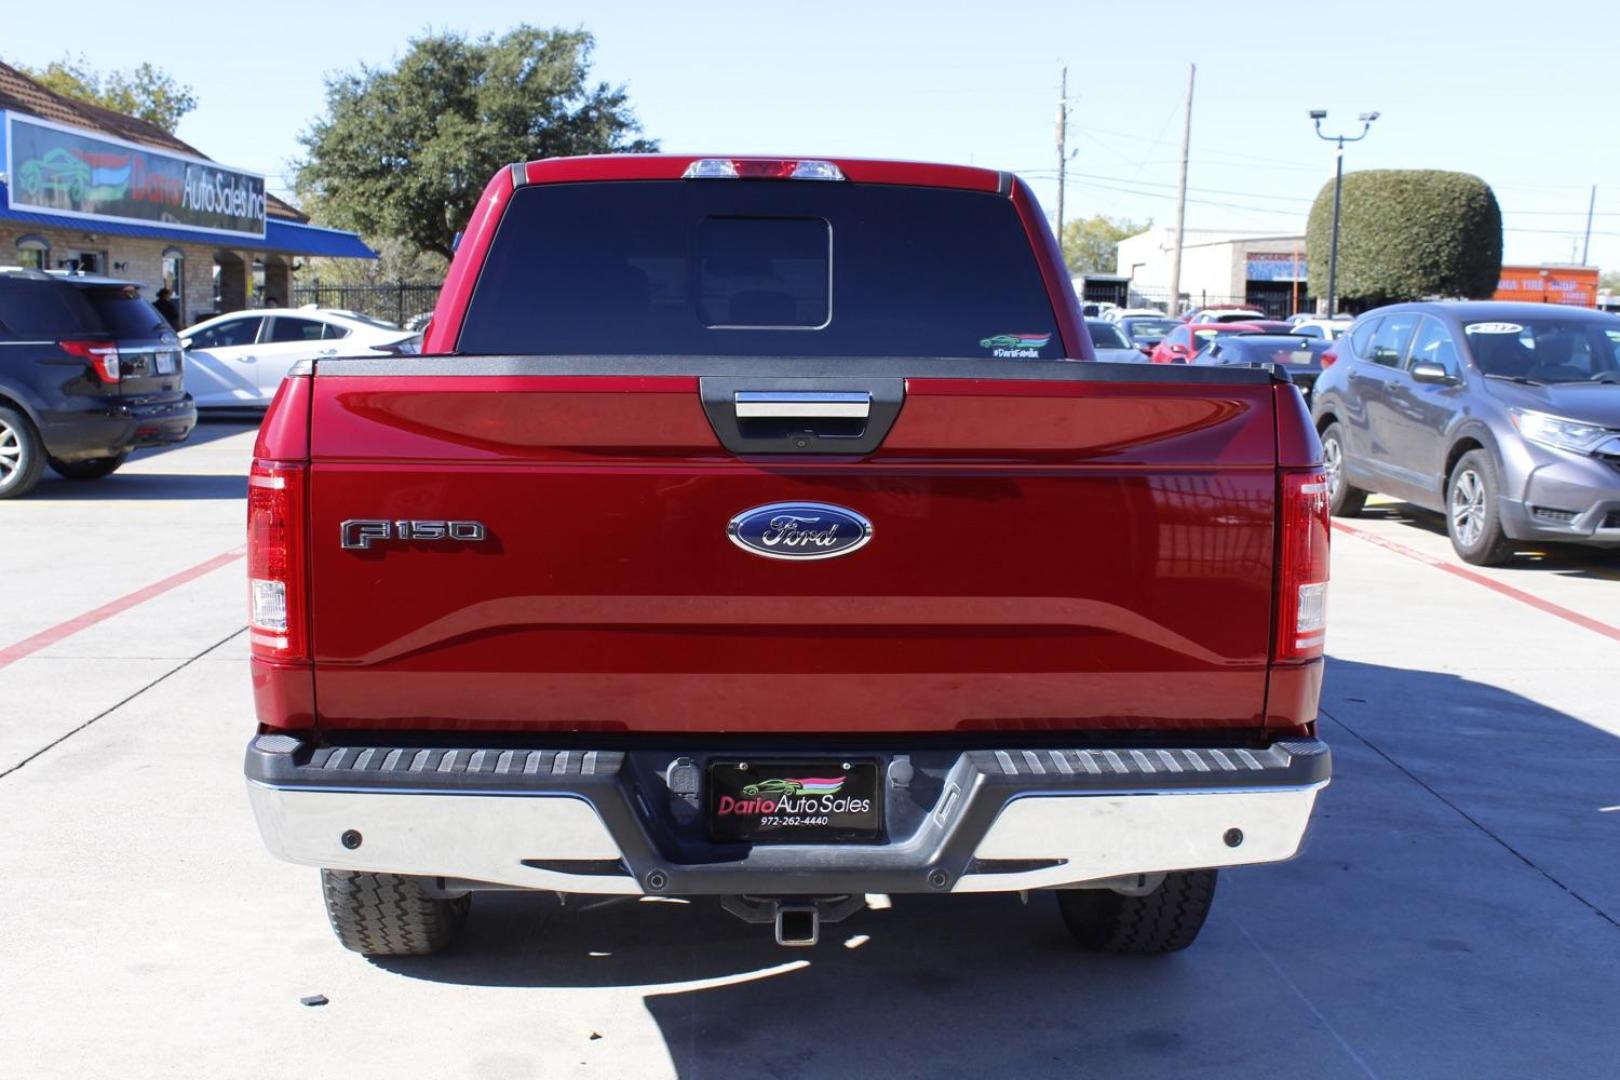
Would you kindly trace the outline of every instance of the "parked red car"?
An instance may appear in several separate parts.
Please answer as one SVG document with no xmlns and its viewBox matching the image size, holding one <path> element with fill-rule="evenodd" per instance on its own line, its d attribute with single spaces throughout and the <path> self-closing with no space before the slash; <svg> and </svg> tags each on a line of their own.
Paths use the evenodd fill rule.
<svg viewBox="0 0 1620 1080">
<path fill-rule="evenodd" d="M 1157 364 L 1189 363 L 1208 342 L 1220 336 L 1239 333 L 1257 333 L 1265 331 L 1262 323 L 1196 323 L 1179 326 L 1166 335 L 1150 353 L 1150 362 Z"/>
</svg>

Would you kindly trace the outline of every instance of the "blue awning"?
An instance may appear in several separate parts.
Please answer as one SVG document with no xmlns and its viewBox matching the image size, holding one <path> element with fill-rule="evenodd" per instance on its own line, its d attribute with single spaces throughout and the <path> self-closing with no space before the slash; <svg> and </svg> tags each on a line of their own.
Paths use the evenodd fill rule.
<svg viewBox="0 0 1620 1080">
<path fill-rule="evenodd" d="M 376 259 L 377 255 L 354 233 L 268 217 L 265 238 L 217 234 L 108 220 L 83 218 L 11 209 L 6 185 L 0 183 L 0 220 L 47 229 L 60 229 L 163 240 L 175 243 L 203 244 L 236 250 L 259 250 L 296 255 Z M 10 256 L 10 252 L 0 252 L 0 261 Z"/>
<path fill-rule="evenodd" d="M 363 242 L 356 233 L 272 218 L 267 220 L 267 234 L 262 246 L 267 250 L 304 255 L 351 258 L 375 259 L 379 256 Z"/>
</svg>

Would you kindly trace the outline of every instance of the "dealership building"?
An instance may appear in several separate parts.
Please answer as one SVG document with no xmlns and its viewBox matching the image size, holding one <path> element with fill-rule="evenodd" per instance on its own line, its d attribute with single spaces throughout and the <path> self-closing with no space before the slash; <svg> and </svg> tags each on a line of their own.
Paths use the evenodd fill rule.
<svg viewBox="0 0 1620 1080">
<path fill-rule="evenodd" d="M 218 164 L 156 125 L 54 93 L 0 62 L 0 265 L 83 271 L 140 282 L 150 298 L 163 285 L 174 291 L 184 326 L 214 313 L 288 303 L 294 270 L 300 257 L 376 258 L 356 234 L 311 225 L 306 216 L 268 192 L 262 175 Z"/>
<path fill-rule="evenodd" d="M 1298 311 L 1314 310 L 1315 298 L 1309 295 L 1304 235 L 1299 233 L 1268 233 L 1189 229 L 1185 232 L 1180 279 L 1181 306 L 1249 306 L 1279 318 Z M 1169 227 L 1158 227 L 1118 242 L 1116 274 L 1129 279 L 1131 303 L 1163 307 L 1168 297 L 1174 233 Z"/>
</svg>

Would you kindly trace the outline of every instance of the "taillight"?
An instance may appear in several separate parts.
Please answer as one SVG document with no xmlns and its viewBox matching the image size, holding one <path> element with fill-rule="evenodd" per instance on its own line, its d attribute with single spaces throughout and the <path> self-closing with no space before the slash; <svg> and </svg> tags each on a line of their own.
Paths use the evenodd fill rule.
<svg viewBox="0 0 1620 1080">
<path fill-rule="evenodd" d="M 842 181 L 845 177 L 838 165 L 830 161 L 789 159 L 706 158 L 692 161 L 683 172 L 683 179 L 782 179 Z"/>
<path fill-rule="evenodd" d="M 1321 365 L 1324 370 L 1334 364 L 1337 359 L 1336 353 L 1331 349 L 1323 352 L 1321 356 Z"/>
<path fill-rule="evenodd" d="M 249 476 L 247 533 L 250 613 L 249 626 L 252 654 L 260 658 L 286 661 L 307 659 L 305 588 L 305 556 L 302 530 L 304 470 L 302 466 L 255 460 Z"/>
<path fill-rule="evenodd" d="M 1329 576 L 1329 499 L 1326 473 L 1319 469 L 1286 471 L 1281 474 L 1280 524 L 1281 534 L 1274 661 L 1293 662 L 1315 659 L 1323 654 L 1326 621 L 1325 614 L 1326 593 Z"/>
<path fill-rule="evenodd" d="M 58 345 L 62 350 L 87 362 L 98 379 L 104 383 L 117 384 L 121 376 L 119 355 L 116 346 L 103 340 L 89 339 L 59 340 Z"/>
</svg>

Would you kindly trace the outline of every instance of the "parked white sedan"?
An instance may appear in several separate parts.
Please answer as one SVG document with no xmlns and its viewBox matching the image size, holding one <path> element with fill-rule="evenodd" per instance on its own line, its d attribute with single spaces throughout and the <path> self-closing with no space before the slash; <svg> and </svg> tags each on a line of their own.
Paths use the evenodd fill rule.
<svg viewBox="0 0 1620 1080">
<path fill-rule="evenodd" d="M 193 325 L 180 335 L 185 350 L 184 383 L 198 407 L 266 407 L 290 368 L 299 361 L 340 356 L 375 356 L 415 352 L 421 335 L 357 313 L 308 308 L 241 311 L 215 317 Z"/>
</svg>

